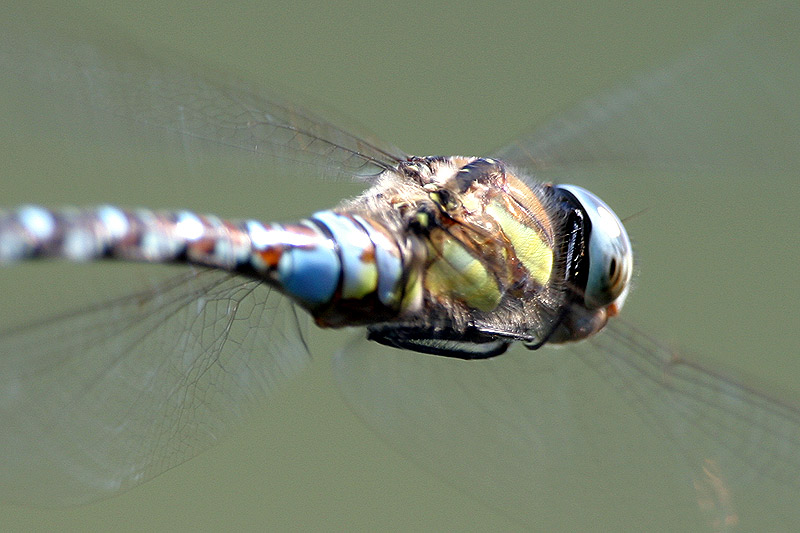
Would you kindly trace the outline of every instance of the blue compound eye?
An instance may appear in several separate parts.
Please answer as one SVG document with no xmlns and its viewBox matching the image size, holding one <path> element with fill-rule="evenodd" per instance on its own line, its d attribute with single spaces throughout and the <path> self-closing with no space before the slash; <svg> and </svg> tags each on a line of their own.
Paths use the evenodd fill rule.
<svg viewBox="0 0 800 533">
<path fill-rule="evenodd" d="M 581 187 L 573 185 L 559 185 L 557 188 L 565 190 L 572 194 L 583 209 L 591 224 L 588 246 L 589 260 L 588 276 L 584 298 L 586 307 L 591 309 L 604 307 L 614 304 L 620 309 L 624 301 L 632 274 L 633 266 L 632 249 L 628 235 L 622 223 L 609 206 L 592 193 Z"/>
</svg>

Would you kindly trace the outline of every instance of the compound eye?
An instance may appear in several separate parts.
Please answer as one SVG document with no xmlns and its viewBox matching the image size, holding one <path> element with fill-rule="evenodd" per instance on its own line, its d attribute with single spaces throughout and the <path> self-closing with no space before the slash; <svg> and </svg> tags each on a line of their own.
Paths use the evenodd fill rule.
<svg viewBox="0 0 800 533">
<path fill-rule="evenodd" d="M 558 187 L 568 191 L 577 199 L 591 224 L 588 246 L 589 258 L 589 268 L 587 284 L 584 297 L 585 306 L 590 309 L 605 307 L 613 303 L 617 304 L 617 311 L 621 308 L 632 276 L 633 266 L 632 249 L 628 235 L 622 223 L 612 210 L 594 194 L 580 187 L 572 185 L 559 185 Z"/>
<path fill-rule="evenodd" d="M 614 286 L 619 284 L 620 275 L 620 271 L 619 264 L 616 258 L 612 258 L 609 265 L 608 276 L 610 286 Z"/>
</svg>

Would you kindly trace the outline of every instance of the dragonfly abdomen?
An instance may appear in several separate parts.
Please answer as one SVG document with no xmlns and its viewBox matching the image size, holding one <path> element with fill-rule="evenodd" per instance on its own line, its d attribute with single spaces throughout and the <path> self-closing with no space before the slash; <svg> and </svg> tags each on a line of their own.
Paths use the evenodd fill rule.
<svg viewBox="0 0 800 533">
<path fill-rule="evenodd" d="M 212 216 L 201 216 L 187 211 L 159 212 L 143 209 L 130 210 L 109 206 L 85 209 L 71 208 L 52 210 L 37 206 L 24 206 L 12 211 L 0 214 L 0 265 L 33 259 L 56 258 L 80 262 L 108 259 L 154 263 L 186 262 L 233 271 L 240 262 L 246 261 L 250 248 L 249 239 L 241 227 Z"/>
<path fill-rule="evenodd" d="M 82 262 L 106 259 L 163 264 L 184 263 L 204 266 L 263 279 L 310 311 L 322 326 L 335 326 L 374 322 L 396 316 L 406 302 L 407 268 L 400 245 L 383 227 L 360 216 L 327 211 L 318 212 L 308 219 L 294 224 L 268 224 L 252 220 L 231 222 L 212 216 L 197 215 L 188 211 L 158 212 L 142 209 L 131 210 L 108 206 L 86 209 L 51 210 L 37 206 L 24 206 L 12 211 L 0 213 L 0 264 L 9 264 L 27 260 L 51 258 Z"/>
<path fill-rule="evenodd" d="M 307 305 L 321 326 L 343 326 L 355 323 L 374 323 L 396 317 L 404 307 L 408 307 L 419 289 L 410 275 L 412 258 L 398 242 L 396 237 L 380 223 L 355 214 L 326 210 L 316 213 L 300 224 L 315 228 L 329 239 L 319 246 L 297 247 L 284 251 L 284 256 L 289 255 L 289 261 L 277 263 L 277 274 L 283 290 L 318 306 Z M 317 271 L 322 267 L 320 253 L 324 250 L 324 256 L 338 274 L 336 285 L 327 280 L 321 285 L 317 279 Z"/>
</svg>

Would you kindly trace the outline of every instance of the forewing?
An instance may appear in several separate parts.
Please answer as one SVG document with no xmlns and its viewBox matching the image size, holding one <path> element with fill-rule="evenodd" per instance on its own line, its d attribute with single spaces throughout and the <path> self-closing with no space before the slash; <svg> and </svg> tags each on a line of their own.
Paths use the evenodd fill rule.
<svg viewBox="0 0 800 533">
<path fill-rule="evenodd" d="M 402 454 L 483 503 L 528 526 L 566 526 L 573 529 L 639 528 L 644 524 L 657 524 L 678 530 L 716 529 L 721 523 L 785 529 L 799 520 L 796 496 L 800 483 L 800 461 L 795 452 L 800 442 L 800 417 L 796 408 L 687 361 L 624 323 L 592 340 L 566 349 L 546 348 L 533 352 L 517 349 L 494 359 L 471 361 L 437 358 L 354 342 L 334 362 L 334 376 L 351 408 L 372 428 Z M 760 501 L 769 493 L 768 504 Z"/>
<path fill-rule="evenodd" d="M 684 174 L 699 170 L 736 171 L 741 175 L 758 175 L 765 172 L 800 168 L 800 63 L 797 51 L 800 47 L 800 6 L 795 2 L 788 2 L 754 13 L 707 45 L 683 56 L 668 66 L 640 76 L 613 90 L 584 102 L 571 111 L 559 116 L 495 153 L 497 157 L 520 167 L 534 169 L 541 175 L 551 170 L 576 169 L 598 167 L 674 170 Z"/>
</svg>

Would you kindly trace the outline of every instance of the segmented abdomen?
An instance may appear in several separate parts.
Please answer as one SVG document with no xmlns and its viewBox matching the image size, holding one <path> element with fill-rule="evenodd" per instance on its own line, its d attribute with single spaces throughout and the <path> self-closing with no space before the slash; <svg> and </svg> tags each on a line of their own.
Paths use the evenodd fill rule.
<svg viewBox="0 0 800 533">
<path fill-rule="evenodd" d="M 37 206 L 24 206 L 15 210 L 0 213 L 0 265 L 38 258 L 59 258 L 74 261 L 90 261 L 104 259 L 157 263 L 190 263 L 264 279 L 313 313 L 321 324 L 332 326 L 374 322 L 398 314 L 403 301 L 407 262 L 398 243 L 376 223 L 357 216 L 324 210 L 296 224 L 267 224 L 252 220 L 230 222 L 214 216 L 201 216 L 188 211 L 158 212 L 143 209 L 129 210 L 106 205 L 91 209 L 65 209 L 56 211 Z"/>
</svg>

